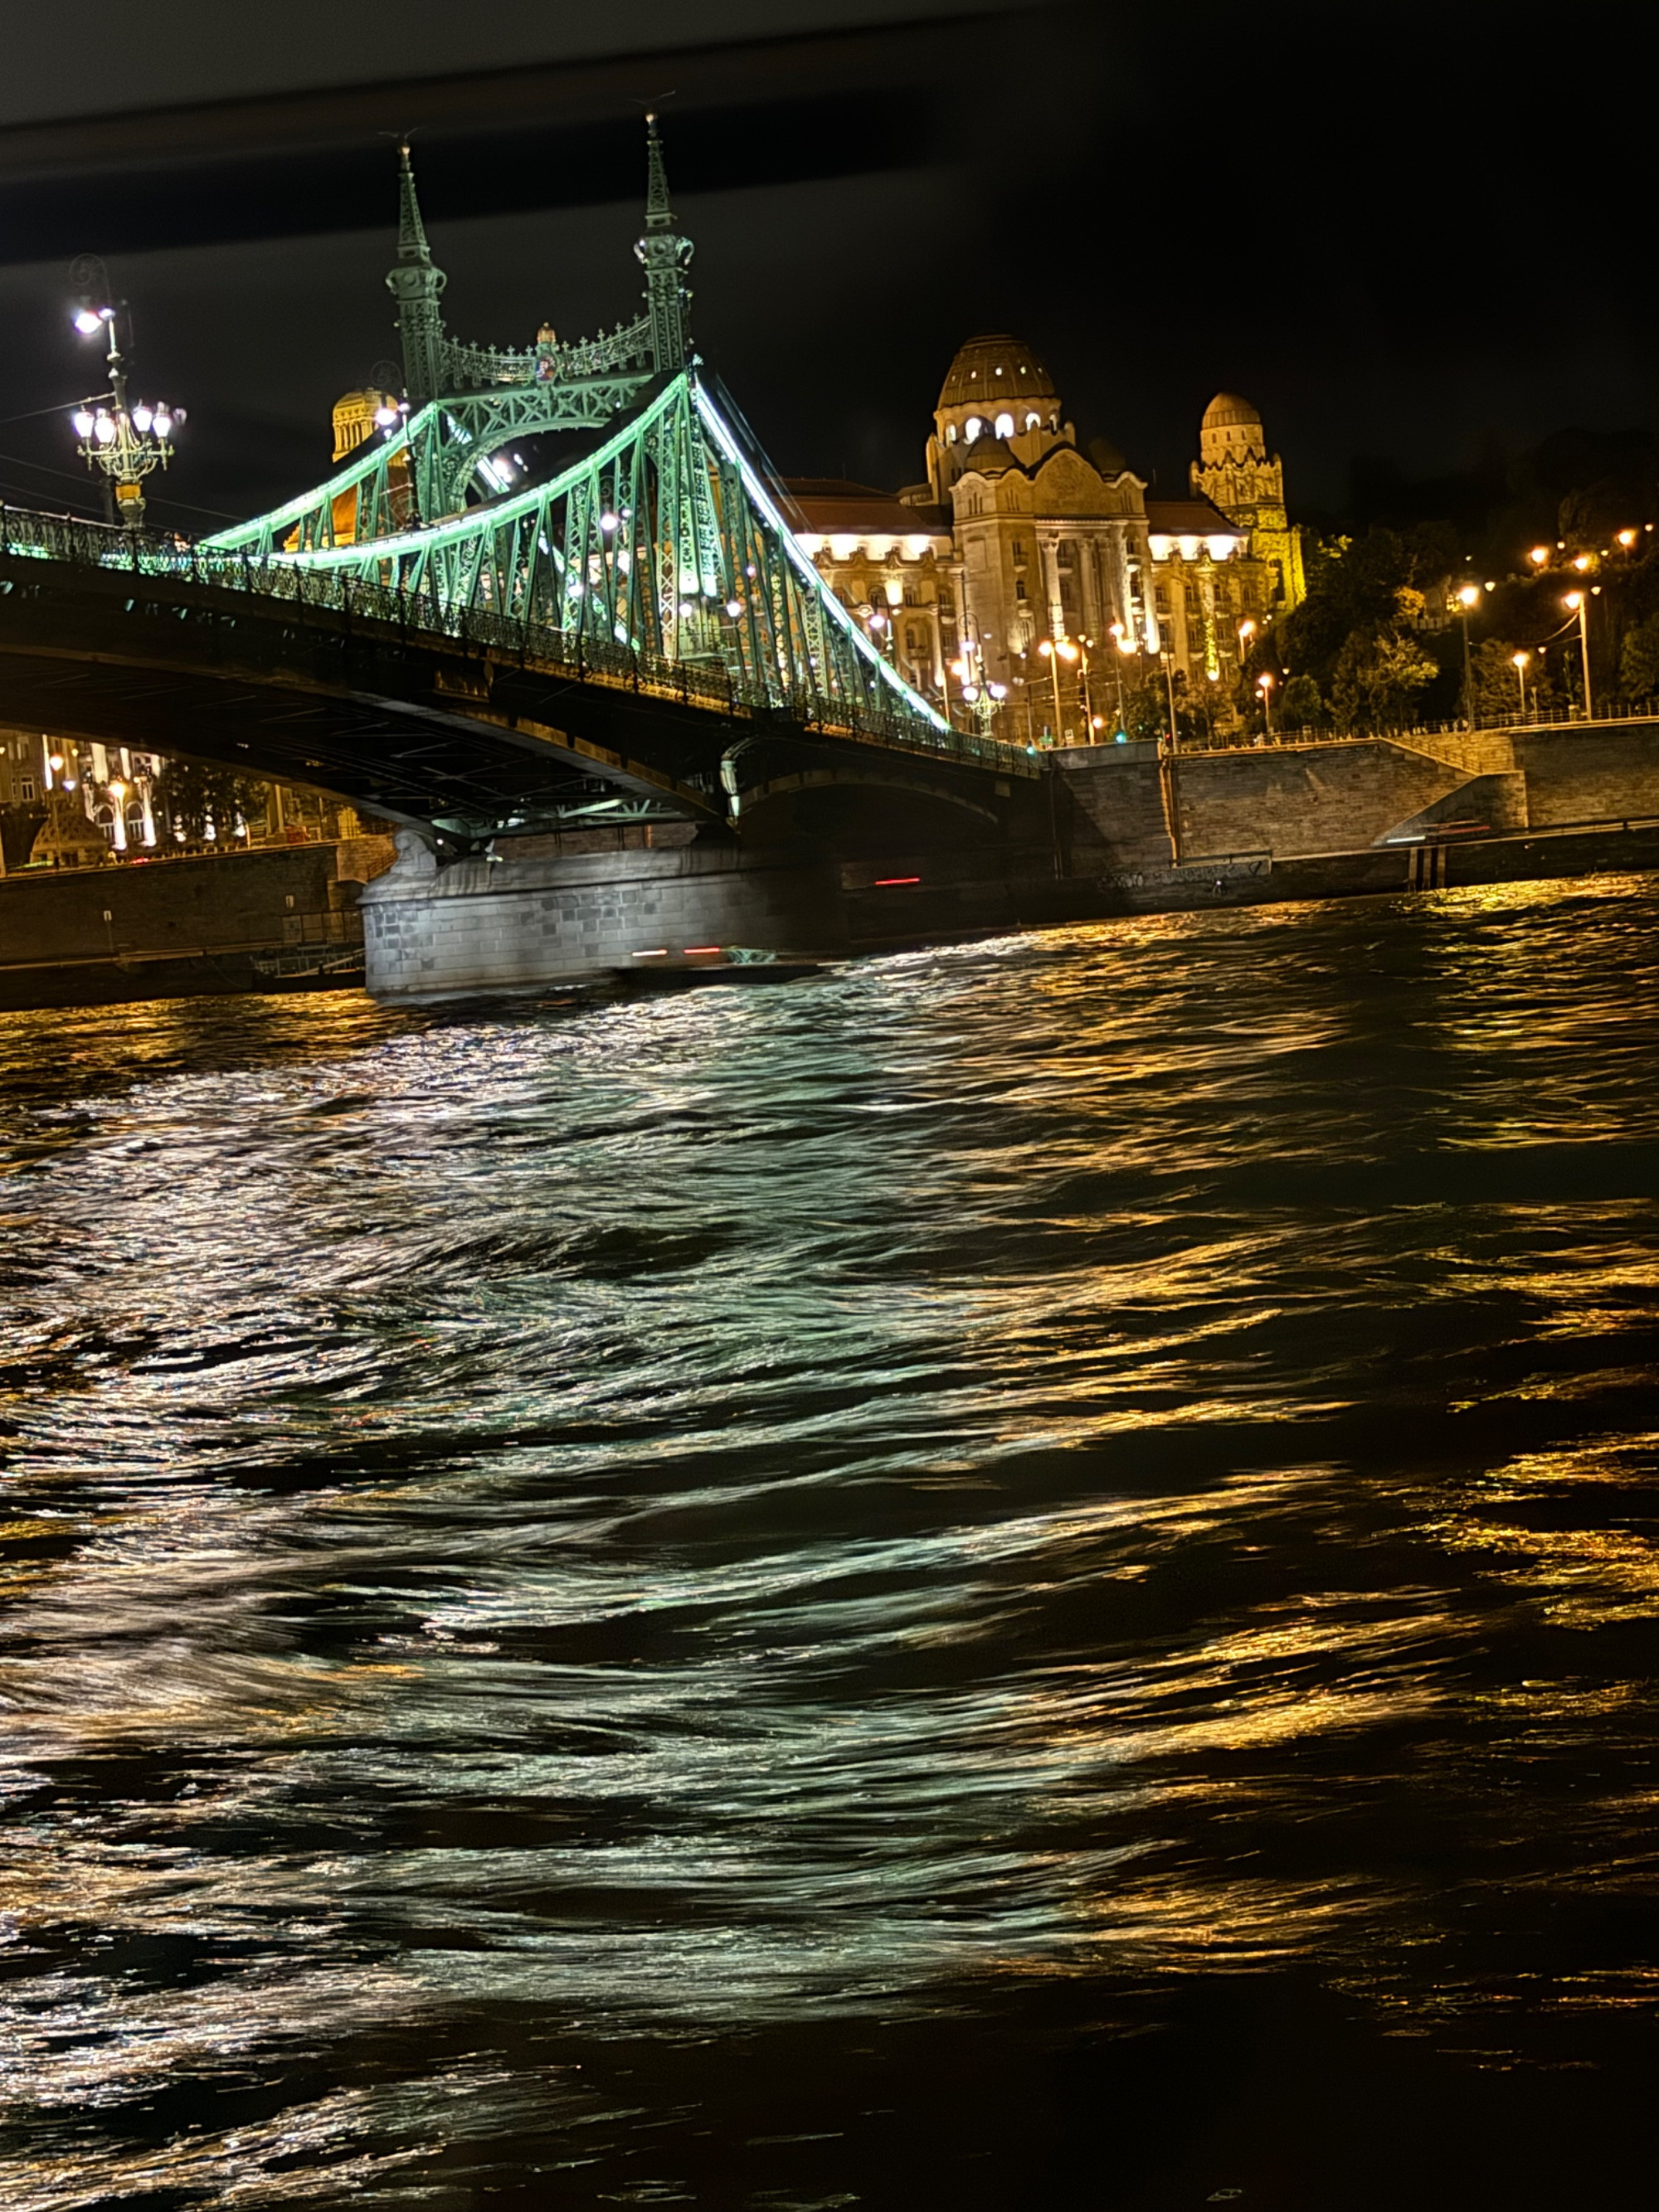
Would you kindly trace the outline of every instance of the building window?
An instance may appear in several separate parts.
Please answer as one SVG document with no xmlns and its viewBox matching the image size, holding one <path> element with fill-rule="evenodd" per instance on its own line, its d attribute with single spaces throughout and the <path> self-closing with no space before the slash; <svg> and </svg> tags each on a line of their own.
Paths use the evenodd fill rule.
<svg viewBox="0 0 1659 2212">
<path fill-rule="evenodd" d="M 29 804 L 34 801 L 36 795 L 36 787 L 33 778 L 25 777 L 20 781 L 20 796 L 21 804 Z"/>
<path fill-rule="evenodd" d="M 998 438 L 1011 438 L 1015 433 L 1014 417 L 1011 412 L 1002 412 L 996 417 L 995 432 Z"/>
<path fill-rule="evenodd" d="M 1024 542 L 1018 538 L 1011 540 L 1011 551 L 1012 558 L 1017 562 L 1024 562 L 1027 557 Z"/>
<path fill-rule="evenodd" d="M 1015 584 L 1015 595 L 1018 600 L 1024 601 L 1027 598 L 1027 588 L 1024 578 L 1018 578 Z"/>
<path fill-rule="evenodd" d="M 983 427 L 981 418 L 975 416 L 968 418 L 964 428 L 964 434 L 968 442 L 972 443 L 977 439 Z"/>
<path fill-rule="evenodd" d="M 957 437 L 957 426 L 953 423 L 947 425 L 946 435 L 947 442 L 956 443 Z"/>
</svg>

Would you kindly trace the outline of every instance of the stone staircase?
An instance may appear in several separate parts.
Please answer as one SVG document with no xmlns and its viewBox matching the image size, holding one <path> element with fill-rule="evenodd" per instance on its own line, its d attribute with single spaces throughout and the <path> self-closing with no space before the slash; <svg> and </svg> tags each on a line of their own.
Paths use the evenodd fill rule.
<svg viewBox="0 0 1659 2212">
<path fill-rule="evenodd" d="M 1473 834 L 1478 829 L 1492 833 L 1525 830 L 1529 824 L 1526 775 L 1516 766 L 1513 740 L 1507 731 L 1474 731 L 1390 738 L 1388 742 L 1443 768 L 1467 772 L 1464 781 L 1371 840 L 1374 846 L 1403 843 L 1456 829 Z"/>
</svg>

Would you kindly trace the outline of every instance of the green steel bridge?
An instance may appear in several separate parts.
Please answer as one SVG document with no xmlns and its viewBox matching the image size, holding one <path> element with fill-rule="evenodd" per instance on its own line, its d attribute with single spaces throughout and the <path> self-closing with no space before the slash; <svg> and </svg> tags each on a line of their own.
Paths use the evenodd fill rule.
<svg viewBox="0 0 1659 2212">
<path fill-rule="evenodd" d="M 10 714 L 64 734 L 103 738 L 323 785 L 379 812 L 472 840 L 511 827 L 668 813 L 741 830 L 771 799 L 852 784 L 904 805 L 938 800 L 1000 823 L 1039 774 L 1027 754 L 952 725 L 901 678 L 823 581 L 793 535 L 786 496 L 732 402 L 689 343 L 684 274 L 692 248 L 675 228 L 655 118 L 647 118 L 648 191 L 642 239 L 646 313 L 605 336 L 512 351 L 459 344 L 448 336 L 407 147 L 402 149 L 398 258 L 391 276 L 403 348 L 404 398 L 335 476 L 269 514 L 198 541 L 0 509 L 0 641 Z M 579 458 L 516 484 L 509 450 L 550 433 Z"/>
</svg>

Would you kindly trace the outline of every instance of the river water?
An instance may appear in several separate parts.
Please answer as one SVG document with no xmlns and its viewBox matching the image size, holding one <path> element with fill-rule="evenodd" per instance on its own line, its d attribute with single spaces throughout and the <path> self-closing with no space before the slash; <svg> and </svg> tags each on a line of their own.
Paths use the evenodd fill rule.
<svg viewBox="0 0 1659 2212">
<path fill-rule="evenodd" d="M 1658 1997 L 1659 1599 L 1659 887 L 1628 878 L 1121 922 L 861 963 L 811 980 L 580 1008 L 383 1011 L 351 994 L 0 1017 L 0 2200 L 10 2212 L 99 2207 L 721 2208 L 1566 2206 L 1647 2197 Z"/>
</svg>

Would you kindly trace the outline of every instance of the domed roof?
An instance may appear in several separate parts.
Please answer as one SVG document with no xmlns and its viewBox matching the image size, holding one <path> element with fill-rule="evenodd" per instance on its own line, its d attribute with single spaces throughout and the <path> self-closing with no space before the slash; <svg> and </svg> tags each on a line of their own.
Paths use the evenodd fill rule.
<svg viewBox="0 0 1659 2212">
<path fill-rule="evenodd" d="M 977 403 L 994 404 L 1005 398 L 1057 401 L 1058 395 L 1046 369 L 1028 344 L 1006 333 L 980 336 L 968 341 L 958 350 L 948 371 L 939 394 L 940 409 Z"/>
<path fill-rule="evenodd" d="M 1261 428 L 1262 419 L 1257 409 L 1248 401 L 1237 394 L 1223 392 L 1215 396 L 1204 411 L 1200 429 L 1213 430 L 1241 426 Z"/>
</svg>

